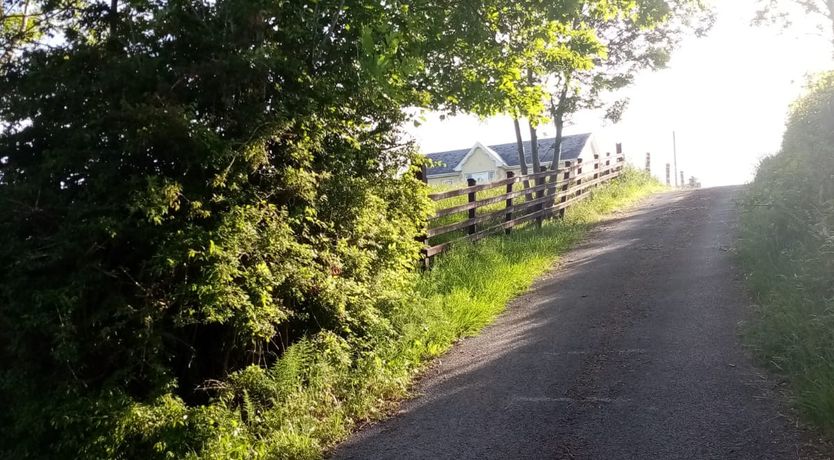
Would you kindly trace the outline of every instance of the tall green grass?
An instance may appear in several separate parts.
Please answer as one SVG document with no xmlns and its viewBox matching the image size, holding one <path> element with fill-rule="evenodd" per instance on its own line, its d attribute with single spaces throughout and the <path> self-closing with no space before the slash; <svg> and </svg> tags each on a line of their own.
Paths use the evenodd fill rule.
<svg viewBox="0 0 834 460">
<path fill-rule="evenodd" d="M 757 302 L 754 318 L 743 328 L 746 341 L 760 362 L 785 376 L 790 383 L 794 401 L 806 419 L 834 435 L 834 180 L 834 84 L 834 72 L 820 77 L 807 94 L 794 105 L 783 144 L 782 152 L 763 161 L 742 205 L 740 259 Z"/>
<path fill-rule="evenodd" d="M 358 422 L 383 418 L 398 400 L 406 396 L 412 379 L 429 360 L 445 352 L 459 338 L 476 334 L 504 310 L 509 301 L 525 290 L 569 248 L 581 239 L 590 226 L 612 211 L 632 204 L 644 196 L 661 189 L 661 185 L 644 173 L 628 170 L 619 179 L 595 190 L 590 198 L 569 209 L 564 220 L 550 220 L 540 229 L 531 226 L 513 233 L 486 239 L 476 244 L 463 244 L 436 258 L 431 271 L 413 273 L 411 295 L 402 301 L 390 303 L 375 324 L 368 329 L 341 336 L 321 334 L 292 346 L 278 362 L 268 369 L 253 366 L 234 376 L 223 399 L 243 401 L 242 423 L 235 427 L 221 427 L 227 431 L 236 430 L 249 440 L 241 452 L 214 451 L 218 458 L 242 456 L 272 458 L 320 458 L 329 447 L 346 438 Z"/>
<path fill-rule="evenodd" d="M 792 238 L 778 222 L 784 223 L 796 210 L 763 201 L 761 191 L 753 189 L 749 192 L 742 218 L 742 238 L 740 246 L 740 258 L 756 301 L 753 319 L 743 326 L 743 333 L 747 343 L 760 363 L 783 375 L 790 381 L 794 402 L 806 419 L 834 435 L 834 297 L 831 292 L 834 279 L 819 266 L 822 258 L 832 258 L 832 252 L 809 251 L 798 239 Z M 809 224 L 805 231 L 811 234 L 815 230 Z M 797 219 L 792 225 L 801 226 L 803 221 Z M 828 281 L 819 279 L 825 275 L 829 276 Z"/>
</svg>

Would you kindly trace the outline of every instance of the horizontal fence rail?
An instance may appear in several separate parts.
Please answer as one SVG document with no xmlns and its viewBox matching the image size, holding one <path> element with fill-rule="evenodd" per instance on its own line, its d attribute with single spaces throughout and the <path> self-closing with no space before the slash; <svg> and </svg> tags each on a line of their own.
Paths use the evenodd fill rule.
<svg viewBox="0 0 834 460">
<path fill-rule="evenodd" d="M 423 240 L 425 245 L 423 253 L 426 264 L 434 256 L 463 241 L 477 241 L 489 235 L 501 232 L 509 234 L 515 226 L 532 221 L 539 227 L 543 220 L 558 215 L 563 216 L 566 209 L 585 197 L 588 190 L 619 176 L 624 168 L 625 161 L 623 153 L 596 155 L 591 162 L 566 161 L 558 168 L 518 177 L 508 171 L 507 178 L 487 184 L 478 185 L 470 178 L 468 187 L 430 194 L 429 198 L 438 204 L 446 200 L 466 198 L 466 202 L 437 209 L 431 218 Z M 496 189 L 505 188 L 504 193 L 496 194 Z"/>
</svg>

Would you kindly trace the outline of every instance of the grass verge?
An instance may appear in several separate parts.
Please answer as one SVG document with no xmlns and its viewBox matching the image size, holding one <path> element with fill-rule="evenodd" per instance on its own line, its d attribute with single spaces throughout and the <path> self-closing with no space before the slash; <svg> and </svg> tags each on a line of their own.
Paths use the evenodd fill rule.
<svg viewBox="0 0 834 460">
<path fill-rule="evenodd" d="M 787 208 L 767 198 L 754 185 L 743 205 L 741 224 L 740 262 L 747 274 L 747 282 L 756 302 L 751 320 L 743 325 L 742 332 L 746 344 L 752 351 L 758 363 L 782 375 L 789 381 L 793 402 L 805 419 L 826 432 L 830 436 L 834 435 L 834 299 L 831 282 L 831 253 L 809 241 L 817 229 L 795 216 L 799 207 Z"/>
<path fill-rule="evenodd" d="M 762 161 L 742 205 L 740 257 L 757 304 L 755 315 L 743 329 L 744 339 L 760 363 L 781 374 L 789 382 L 793 401 L 804 418 L 834 438 L 834 256 L 834 132 L 830 129 L 834 121 L 834 71 L 815 77 L 804 96 L 794 103 L 788 121 L 781 152 Z"/>
<path fill-rule="evenodd" d="M 410 383 L 426 362 L 448 350 L 458 339 L 475 334 L 495 319 L 515 296 L 529 288 L 536 278 L 550 268 L 558 257 L 583 237 L 590 226 L 612 211 L 628 206 L 664 187 L 644 173 L 628 169 L 621 178 L 594 191 L 592 197 L 569 209 L 564 220 L 548 220 L 540 230 L 528 225 L 510 235 L 490 238 L 475 244 L 463 244 L 437 258 L 431 271 L 413 274 L 413 293 L 408 301 L 392 303 L 381 316 L 387 319 L 351 339 L 325 333 L 296 344 L 270 369 L 252 367 L 236 375 L 229 386 L 236 389 L 234 398 L 244 398 L 244 421 L 257 417 L 257 423 L 245 423 L 249 441 L 245 456 L 276 458 L 320 458 L 326 450 L 347 437 L 357 422 L 384 417 L 395 401 L 406 396 Z"/>
</svg>

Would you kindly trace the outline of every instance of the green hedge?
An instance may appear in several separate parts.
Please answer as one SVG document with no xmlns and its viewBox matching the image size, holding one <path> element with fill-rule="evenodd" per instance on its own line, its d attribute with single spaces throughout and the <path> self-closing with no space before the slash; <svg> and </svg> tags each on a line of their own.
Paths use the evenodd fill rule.
<svg viewBox="0 0 834 460">
<path fill-rule="evenodd" d="M 250 437 L 279 436 L 246 428 L 272 426 L 248 408 L 266 405 L 257 369 L 274 365 L 299 340 L 329 359 L 308 372 L 323 373 L 342 365 L 345 346 L 360 350 L 367 346 L 359 337 L 381 335 L 391 327 L 383 313 L 402 303 L 421 247 L 415 240 L 429 209 L 424 186 L 407 169 L 420 160 L 413 145 L 403 142 L 399 127 L 408 119 L 400 108 L 417 102 L 402 73 L 417 64 L 397 58 L 376 59 L 374 44 L 383 42 L 395 13 L 400 20 L 407 10 L 393 11 L 383 2 L 329 2 L 314 10 L 300 2 L 212 1 L 120 1 L 118 16 L 98 2 L 36 2 L 58 21 L 62 39 L 51 46 L 28 49 L 0 69 L 0 400 L 0 458 L 122 458 L 275 456 L 286 439 L 251 444 Z M 405 25 L 394 51 L 411 47 Z M 285 385 L 306 385 L 318 377 L 303 374 Z M 328 28 L 316 23 L 323 17 L 341 19 Z M 372 58 L 381 68 L 362 65 Z M 282 436 L 307 436 L 287 430 Z"/>
</svg>

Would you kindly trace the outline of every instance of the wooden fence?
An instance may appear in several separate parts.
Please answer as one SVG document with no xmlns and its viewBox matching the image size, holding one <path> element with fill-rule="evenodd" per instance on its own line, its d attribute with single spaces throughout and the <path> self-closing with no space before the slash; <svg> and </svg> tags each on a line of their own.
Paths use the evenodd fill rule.
<svg viewBox="0 0 834 460">
<path fill-rule="evenodd" d="M 469 179 L 467 187 L 428 195 L 433 201 L 438 202 L 452 198 L 466 196 L 468 200 L 463 204 L 438 209 L 430 219 L 429 226 L 423 239 L 425 246 L 423 253 L 427 263 L 435 255 L 462 241 L 476 241 L 489 235 L 501 232 L 510 233 L 515 226 L 532 221 L 541 226 L 543 219 L 564 214 L 565 209 L 584 197 L 587 190 L 609 181 L 620 175 L 624 165 L 624 156 L 621 152 L 613 156 L 609 153 L 601 157 L 595 154 L 593 162 L 567 161 L 557 170 L 547 170 L 539 173 L 516 177 L 509 171 L 506 179 L 478 186 L 473 179 Z M 431 244 L 431 240 L 461 232 L 465 235 L 437 244 Z M 478 210 L 488 206 L 494 207 L 503 202 L 504 206 L 497 210 L 478 215 Z M 505 186 L 505 193 L 497 195 L 490 193 L 484 198 L 483 193 Z M 439 219 L 449 220 L 450 216 L 459 218 L 454 222 L 435 225 Z M 513 203 L 522 197 L 524 202 Z M 515 186 L 524 182 L 524 186 Z"/>
</svg>

